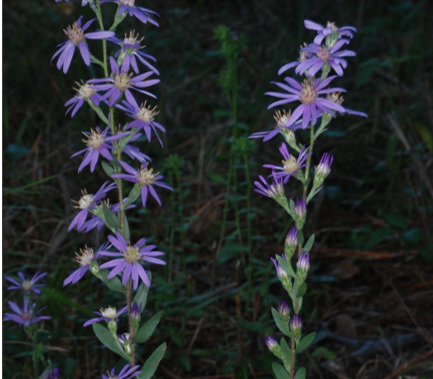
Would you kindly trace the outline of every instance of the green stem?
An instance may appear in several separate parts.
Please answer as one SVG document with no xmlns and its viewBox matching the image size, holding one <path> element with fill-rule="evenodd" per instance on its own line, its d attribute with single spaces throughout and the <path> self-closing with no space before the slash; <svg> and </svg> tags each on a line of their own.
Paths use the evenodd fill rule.
<svg viewBox="0 0 433 379">
<path fill-rule="evenodd" d="M 305 172 L 304 182 L 303 187 L 303 197 L 305 200 L 307 196 L 308 186 L 308 180 L 310 168 L 312 154 L 307 158 L 307 166 Z M 314 126 L 315 125 L 311 124 L 310 142 L 309 153 L 313 153 L 313 148 L 315 139 Z"/>
</svg>

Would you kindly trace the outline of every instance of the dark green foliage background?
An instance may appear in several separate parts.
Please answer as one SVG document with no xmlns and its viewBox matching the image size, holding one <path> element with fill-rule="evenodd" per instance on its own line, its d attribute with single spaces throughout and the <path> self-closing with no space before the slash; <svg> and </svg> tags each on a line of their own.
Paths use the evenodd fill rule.
<svg viewBox="0 0 433 379">
<path fill-rule="evenodd" d="M 162 83 L 155 87 L 160 113 L 157 120 L 167 128 L 162 151 L 156 140 L 140 146 L 177 190 L 171 195 L 160 191 L 163 208 L 151 203 L 146 210 L 131 210 L 130 226 L 133 240 L 146 236 L 173 257 L 173 272 L 169 273 L 157 268 L 146 317 L 164 309 L 165 314 L 150 346 L 138 353 L 145 357 L 163 341 L 168 341 L 168 352 L 162 366 L 177 377 L 189 378 L 231 373 L 242 379 L 252 372 L 269 377 L 272 359 L 263 345 L 263 334 L 275 332 L 269 308 L 276 305 L 281 294 L 268 259 L 281 249 L 287 218 L 272 201 L 253 194 L 252 232 L 255 271 L 251 290 L 247 290 L 244 260 L 245 248 L 236 242 L 234 213 L 230 210 L 227 225 L 227 241 L 218 260 L 216 289 L 210 285 L 211 261 L 220 230 L 231 132 L 230 109 L 218 81 L 225 64 L 213 32 L 218 25 L 227 25 L 244 38 L 245 46 L 240 56 L 238 120 L 242 136 L 273 128 L 273 112 L 266 110 L 271 100 L 262 94 L 275 88 L 269 82 L 278 80 L 277 71 L 284 64 L 296 59 L 300 44 L 312 41 L 316 33 L 303 29 L 304 18 L 324 24 L 329 20 L 359 28 L 349 48 L 358 54 L 349 60 L 345 76 L 333 82 L 347 89 L 344 106 L 369 113 L 369 119 L 345 116 L 332 121 L 330 131 L 318 140 L 313 159 L 316 165 L 324 151 L 336 157 L 324 192 L 310 209 L 307 233 L 318 231 L 316 248 L 397 252 L 411 256 L 430 274 L 433 260 L 432 169 L 433 134 L 432 65 L 433 7 L 429 1 L 359 0 L 354 7 L 346 1 L 170 1 L 136 2 L 161 14 L 160 28 L 144 26 L 133 18 L 120 26 L 125 32 L 132 28 L 145 37 L 146 51 L 156 57 Z M 45 335 L 47 356 L 62 370 L 62 377 L 95 378 L 115 363 L 113 355 L 100 349 L 90 330 L 80 327 L 96 309 L 124 301 L 88 276 L 73 287 L 62 288 L 63 280 L 76 265 L 72 255 L 85 243 L 98 247 L 106 237 L 95 234 L 66 233 L 74 213 L 70 199 L 77 199 L 82 187 L 94 192 L 107 177 L 100 168 L 91 176 L 87 169 L 78 175 L 79 158 L 68 158 L 82 147 L 80 132 L 98 124 L 98 120 L 86 105 L 73 119 L 64 116 L 64 103 L 73 96 L 73 82 L 101 75 L 94 67 L 85 67 L 77 51 L 67 76 L 49 63 L 57 45 L 65 40 L 61 30 L 84 14 L 87 21 L 93 14 L 79 6 L 79 2 L 59 3 L 49 0 L 4 1 L 3 5 L 3 271 L 10 276 L 20 270 L 32 275 L 37 270 L 48 271 L 47 286 L 40 300 L 54 319 L 44 325 L 51 332 Z M 4 377 L 24 378 L 31 377 L 30 347 L 25 344 L 21 329 L 10 325 L 4 331 Z M 264 144 L 256 140 L 249 147 L 249 163 L 253 179 L 268 172 L 261 165 L 279 161 L 279 137 Z M 238 159 L 238 195 L 229 199 L 240 208 L 242 230 L 247 234 L 244 164 Z M 333 281 L 314 287 L 304 306 L 305 317 L 314 310 L 318 295 Z M 330 274 L 330 268 L 317 259 L 312 274 L 316 279 Z M 317 314 L 307 322 L 306 331 L 321 329 Z M 354 377 L 361 364 L 355 361 L 348 367 L 349 377 Z M 288 186 L 287 196 L 295 196 L 298 183 Z M 238 355 L 239 329 L 242 337 L 242 362 Z M 241 316 L 236 312 L 236 294 L 241 302 Z M 91 41 L 89 45 L 97 54 L 100 43 Z M 4 305 L 15 296 L 4 291 Z M 180 160 L 165 161 L 172 154 L 178 154 Z M 391 369 L 385 365 L 378 370 L 385 375 Z M 167 377 L 167 371 L 159 371 L 158 377 Z M 366 314 L 364 323 L 373 323 Z M 301 141 L 308 142 L 301 131 Z M 367 282 L 372 288 L 379 283 Z"/>
</svg>

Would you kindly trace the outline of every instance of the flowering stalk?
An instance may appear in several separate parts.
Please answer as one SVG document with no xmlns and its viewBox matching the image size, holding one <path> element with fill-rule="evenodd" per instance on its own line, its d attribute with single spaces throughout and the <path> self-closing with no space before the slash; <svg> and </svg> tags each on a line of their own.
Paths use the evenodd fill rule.
<svg viewBox="0 0 433 379">
<path fill-rule="evenodd" d="M 100 312 L 95 312 L 99 317 L 87 321 L 84 326 L 91 325 L 98 339 L 107 347 L 129 362 L 116 377 L 114 368 L 108 378 L 151 377 L 164 353 L 167 345 L 163 344 L 148 358 L 141 371 L 136 363 L 135 345 L 144 342 L 152 333 L 162 314 L 156 314 L 152 319 L 140 326 L 141 315 L 144 309 L 151 280 L 151 274 L 143 268 L 144 264 L 166 265 L 159 257 L 166 253 L 155 250 L 156 246 L 147 244 L 145 237 L 132 244 L 126 210 L 136 207 L 135 203 L 140 197 L 144 208 L 148 202 L 149 193 L 160 206 L 161 201 L 155 187 L 173 190 L 162 179 L 161 175 L 150 167 L 150 157 L 133 144 L 142 137 L 150 142 L 153 133 L 163 146 L 158 132 L 165 132 L 165 128 L 154 120 L 157 112 L 145 102 L 139 106 L 136 97 L 139 92 L 151 98 L 157 97 L 147 90 L 161 81 L 152 77 L 160 74 L 148 60 L 155 61 L 155 57 L 143 52 L 142 39 L 132 31 L 122 39 L 115 36 L 117 28 L 128 15 L 133 16 L 143 23 L 158 25 L 154 18 L 157 14 L 153 11 L 135 5 L 134 0 L 82 0 L 82 6 L 88 6 L 94 11 L 100 30 L 94 32 L 84 33 L 95 20 L 91 20 L 81 26 L 82 17 L 64 32 L 69 38 L 55 54 L 52 59 L 58 57 L 57 67 L 67 73 L 76 47 L 78 47 L 85 64 L 98 64 L 103 70 L 103 77 L 91 79 L 80 85 L 75 96 L 65 104 L 73 117 L 86 102 L 93 109 L 103 123 L 104 127 L 94 126 L 90 132 L 84 132 L 86 148 L 74 154 L 71 158 L 85 153 L 79 172 L 89 165 L 93 173 L 101 157 L 102 167 L 110 179 L 94 194 L 82 190 L 82 197 L 74 203 L 79 210 L 68 229 L 88 232 L 96 227 L 99 231 L 105 225 L 111 233 L 107 241 L 98 250 L 86 246 L 76 258 L 80 267 L 64 280 L 64 285 L 76 283 L 89 271 L 107 285 L 109 289 L 125 293 L 126 306 L 118 311 L 113 307 L 101 308 Z M 111 27 L 105 31 L 101 5 L 110 2 L 118 5 Z M 86 40 L 92 39 L 102 40 L 103 56 L 99 59 L 92 54 Z M 122 314 L 128 314 L 128 332 L 118 335 L 118 323 Z M 122 127 L 116 128 L 116 114 L 120 111 L 132 119 Z M 117 189 L 118 203 L 111 206 L 106 196 L 112 189 Z M 121 46 L 109 56 L 107 42 Z M 145 72 L 140 73 L 139 63 L 145 65 Z M 107 327 L 100 325 L 100 321 L 106 321 Z M 97 261 L 108 258 L 102 265 Z M 128 158 L 134 162 L 127 163 Z"/>
<path fill-rule="evenodd" d="M 272 315 L 279 330 L 290 339 L 290 345 L 282 338 L 280 343 L 270 336 L 266 337 L 265 342 L 269 350 L 282 361 L 283 366 L 275 362 L 272 366 L 277 379 L 285 379 L 289 373 L 291 379 L 303 379 L 307 376 L 305 368 L 296 368 L 296 354 L 306 349 L 314 340 L 316 332 L 311 333 L 302 338 L 302 322 L 300 314 L 303 297 L 307 288 L 306 280 L 310 266 L 309 252 L 314 244 L 314 234 L 304 243 L 303 229 L 306 221 L 307 205 L 322 188 L 325 178 L 329 175 L 333 157 L 326 152 L 316 167 L 313 180 L 309 177 L 315 141 L 326 130 L 330 121 L 339 114 L 351 114 L 366 117 L 364 113 L 347 109 L 342 106 L 341 92 L 347 92 L 341 88 L 328 86 L 335 78 L 343 76 L 343 70 L 348 64 L 343 57 L 356 55 L 353 51 L 339 49 L 349 43 L 356 29 L 352 27 L 339 28 L 329 21 L 326 27 L 305 19 L 305 28 L 317 31 L 317 35 L 312 44 L 301 46 L 299 60 L 285 65 L 279 70 L 279 75 L 294 67 L 296 73 L 305 76 L 302 84 L 290 77 L 285 77 L 283 82 L 273 82 L 280 88 L 287 92 L 267 92 L 266 95 L 278 98 L 267 109 L 296 101 L 300 103 L 293 111 L 277 111 L 275 118 L 277 123 L 274 130 L 255 133 L 249 138 L 261 138 L 266 141 L 281 133 L 285 141 L 279 149 L 283 159 L 283 165 L 265 164 L 263 167 L 272 169 L 271 185 L 260 175 L 261 182 L 255 181 L 256 192 L 273 199 L 286 210 L 295 226 L 290 229 L 285 242 L 284 254 L 271 259 L 275 266 L 278 278 L 286 291 L 292 303 L 292 312 L 285 301 L 280 302 L 278 309 L 272 308 Z M 301 197 L 288 200 L 284 192 L 284 186 L 293 178 L 301 182 Z M 310 139 L 308 147 L 297 142 L 296 130 L 310 128 Z M 290 262 L 298 251 L 296 271 Z M 338 75 L 328 76 L 333 70 Z"/>
<path fill-rule="evenodd" d="M 4 277 L 9 282 L 13 284 L 6 289 L 12 291 L 17 290 L 22 292 L 23 307 L 22 308 L 17 304 L 11 301 L 8 302 L 9 308 L 14 313 L 6 312 L 4 315 L 3 321 L 11 321 L 23 326 L 26 334 L 29 339 L 33 344 L 33 352 L 32 356 L 34 376 L 35 379 L 39 378 L 39 362 L 40 360 L 47 370 L 51 370 L 50 363 L 45 360 L 43 353 L 43 347 L 42 343 L 38 341 L 38 322 L 51 319 L 51 316 L 43 316 L 37 315 L 47 307 L 44 307 L 37 310 L 37 303 L 33 301 L 32 296 L 41 294 L 40 288 L 44 286 L 44 284 L 35 284 L 41 279 L 47 275 L 47 273 L 41 273 L 38 271 L 29 281 L 22 272 L 18 272 L 19 280 L 17 280 L 11 277 Z"/>
</svg>

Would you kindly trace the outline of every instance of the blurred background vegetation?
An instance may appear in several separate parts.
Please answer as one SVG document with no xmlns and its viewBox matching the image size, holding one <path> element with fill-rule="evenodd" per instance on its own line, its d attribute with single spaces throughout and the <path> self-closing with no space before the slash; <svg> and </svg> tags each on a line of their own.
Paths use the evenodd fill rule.
<svg viewBox="0 0 433 379">
<path fill-rule="evenodd" d="M 251 181 L 268 172 L 260 166 L 280 159 L 278 147 L 282 139 L 265 143 L 244 139 L 254 132 L 273 128 L 272 112 L 266 109 L 271 100 L 263 95 L 278 78 L 277 71 L 284 64 L 297 59 L 300 44 L 312 41 L 315 33 L 304 28 L 303 19 L 359 28 L 349 47 L 358 53 L 336 84 L 347 89 L 344 106 L 368 113 L 370 118 L 338 117 L 316 144 L 313 162 L 317 163 L 324 151 L 336 157 L 324 190 L 309 209 L 307 234 L 316 233 L 308 291 L 303 310 L 304 332 L 319 331 L 320 339 L 300 358 L 312 378 L 432 378 L 433 253 L 433 134 L 432 67 L 433 5 L 430 1 L 385 0 L 333 1 L 271 0 L 265 1 L 137 0 L 137 4 L 156 11 L 162 16 L 159 29 L 130 20 L 121 25 L 122 33 L 134 29 L 145 38 L 146 51 L 156 57 L 162 83 L 155 88 L 161 113 L 156 120 L 167 128 L 163 151 L 155 140 L 140 146 L 175 189 L 173 194 L 162 194 L 163 208 L 152 203 L 145 209 L 131 211 L 132 238 L 151 237 L 172 263 L 166 270 L 153 267 L 154 281 L 147 311 L 148 315 L 164 309 L 164 317 L 147 350 L 140 351 L 142 359 L 165 339 L 169 349 L 157 373 L 157 378 L 248 378 L 271 377 L 270 363 L 274 360 L 262 341 L 266 334 L 278 335 L 269 312 L 283 295 L 268 258 L 282 252 L 288 219 L 273 202 L 251 191 Z M 15 276 L 18 270 L 30 275 L 39 270 L 50 272 L 40 301 L 54 318 L 43 326 L 50 331 L 42 336 L 48 357 L 60 368 L 62 378 L 95 378 L 114 365 L 114 356 L 99 346 L 90 329 L 81 326 L 100 306 L 117 305 L 123 301 L 88 275 L 75 286 L 62 287 L 63 280 L 76 266 L 72 254 L 85 244 L 98 247 L 106 238 L 101 234 L 66 233 L 74 213 L 70 199 L 78 199 L 80 189 L 96 190 L 106 178 L 102 169 L 77 175 L 79 160 L 68 158 L 82 147 L 81 133 L 100 122 L 86 105 L 73 119 L 64 116 L 64 103 L 73 96 L 74 82 L 99 75 L 94 67 L 86 67 L 77 52 L 67 76 L 50 64 L 56 45 L 64 41 L 63 29 L 84 14 L 87 20 L 93 15 L 78 2 L 59 3 L 49 0 L 4 1 L 3 7 L 3 274 Z M 25 341 L 21 328 L 8 324 L 3 329 L 3 369 L 5 378 L 31 378 L 31 348 Z M 239 43 L 235 116 L 232 100 L 221 86 L 228 68 L 214 30 L 225 24 Z M 359 351 L 365 342 L 382 339 L 389 342 L 384 349 Z M 298 187 L 289 185 L 286 194 L 293 197 Z M 3 305 L 15 297 L 4 290 Z M 308 142 L 301 131 L 298 140 Z"/>
</svg>

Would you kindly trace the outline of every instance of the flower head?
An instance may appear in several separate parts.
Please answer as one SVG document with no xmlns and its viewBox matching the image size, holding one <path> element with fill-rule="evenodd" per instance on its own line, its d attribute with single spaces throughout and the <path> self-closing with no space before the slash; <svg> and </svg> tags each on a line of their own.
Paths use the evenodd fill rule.
<svg viewBox="0 0 433 379">
<path fill-rule="evenodd" d="M 263 167 L 270 168 L 277 171 L 271 175 L 276 179 L 281 179 L 285 184 L 292 175 L 296 175 L 300 169 L 306 167 L 306 159 L 313 153 L 308 153 L 308 149 L 304 146 L 301 150 L 297 158 L 289 153 L 288 149 L 287 144 L 283 142 L 279 149 L 284 159 L 282 160 L 283 166 L 270 165 L 270 164 L 263 165 Z"/>
<path fill-rule="evenodd" d="M 311 58 L 299 64 L 295 71 L 298 74 L 303 75 L 308 69 L 307 76 L 312 77 L 327 64 L 334 69 L 338 76 L 343 76 L 343 69 L 347 67 L 347 61 L 342 57 L 356 56 L 356 53 L 350 50 L 338 51 L 343 45 L 349 43 L 349 41 L 345 39 L 340 39 L 330 50 L 324 45 L 321 46 L 313 43 L 302 49 L 312 54 Z"/>
<path fill-rule="evenodd" d="M 121 46 L 121 50 L 115 54 L 116 59 L 120 55 L 124 55 L 124 59 L 128 59 L 131 66 L 136 74 L 138 74 L 139 70 L 137 62 L 137 59 L 146 66 L 152 71 L 159 76 L 159 73 L 157 69 L 146 60 L 149 59 L 155 62 L 157 60 L 152 56 L 143 52 L 142 49 L 146 46 L 141 46 L 140 44 L 144 37 L 140 39 L 138 33 L 136 36 L 134 31 L 131 31 L 128 37 L 127 33 L 123 39 L 115 37 L 108 39 L 112 42 L 117 44 Z"/>
<path fill-rule="evenodd" d="M 158 27 L 159 26 L 157 22 L 151 18 L 153 14 L 159 17 L 158 13 L 155 12 L 146 8 L 135 6 L 135 0 L 101 0 L 101 3 L 111 2 L 119 4 L 119 8 L 118 15 L 121 16 L 124 12 L 128 12 L 129 16 L 134 16 L 140 21 L 145 24 L 149 22 L 150 23 Z"/>
<path fill-rule="evenodd" d="M 316 79 L 307 79 L 301 84 L 289 77 L 283 78 L 288 84 L 273 82 L 275 84 L 289 93 L 268 92 L 264 94 L 282 99 L 271 104 L 268 109 L 273 107 L 292 102 L 297 101 L 301 103 L 292 113 L 286 124 L 287 128 L 293 125 L 302 115 L 302 129 L 309 127 L 311 122 L 314 126 L 323 112 L 333 114 L 333 110 L 344 112 L 344 108 L 340 105 L 319 96 L 320 95 L 338 91 L 345 92 L 345 90 L 340 88 L 324 88 L 337 76 L 331 76 L 322 81 L 320 78 Z"/>
<path fill-rule="evenodd" d="M 136 133 L 134 136 L 129 139 L 123 150 L 123 153 L 127 154 L 132 160 L 136 159 L 140 162 L 144 164 L 147 162 L 145 161 L 151 161 L 151 158 L 147 155 L 142 152 L 136 147 L 132 145 L 132 141 L 133 142 L 140 138 L 143 135 L 140 133 Z"/>
<path fill-rule="evenodd" d="M 71 273 L 63 282 L 63 287 L 71 283 L 74 284 L 80 280 L 89 269 L 95 273 L 99 272 L 98 264 L 96 262 L 99 257 L 99 254 L 108 250 L 112 245 L 108 243 L 104 243 L 95 254 L 93 249 L 86 246 L 84 249 L 80 249 L 80 254 L 76 253 L 76 260 L 80 267 L 76 270 Z"/>
<path fill-rule="evenodd" d="M 297 61 L 291 62 L 281 67 L 279 71 L 278 70 L 278 75 L 280 75 L 289 69 L 293 67 L 295 67 L 303 63 L 309 59 L 313 56 L 310 52 L 306 51 L 302 49 L 308 45 L 304 42 L 304 46 L 300 45 L 299 57 Z"/>
<path fill-rule="evenodd" d="M 285 243 L 285 253 L 286 259 L 290 259 L 293 255 L 296 249 L 298 242 L 298 231 L 296 227 L 292 227 L 289 231 L 286 238 Z"/>
<path fill-rule="evenodd" d="M 63 67 L 63 71 L 66 75 L 75 51 L 75 48 L 78 47 L 85 64 L 89 66 L 91 61 L 90 54 L 86 41 L 86 39 L 103 39 L 115 36 L 115 33 L 111 31 L 101 31 L 88 33 L 84 33 L 96 19 L 92 19 L 82 26 L 81 25 L 82 15 L 72 26 L 68 26 L 64 31 L 69 40 L 57 46 L 61 46 L 59 50 L 54 54 L 53 59 L 60 55 L 56 65 L 59 70 Z"/>
<path fill-rule="evenodd" d="M 126 112 L 128 116 L 134 119 L 134 121 L 130 122 L 127 127 L 130 128 L 136 127 L 138 132 L 142 129 L 145 133 L 148 140 L 151 141 L 151 135 L 153 131 L 157 137 L 162 147 L 163 145 L 161 139 L 158 133 L 158 130 L 165 133 L 165 128 L 154 120 L 155 117 L 159 112 L 156 111 L 156 106 L 153 108 L 147 107 L 146 102 L 139 107 L 135 99 L 131 96 L 128 101 L 122 101 L 122 105 L 116 103 L 116 107 Z"/>
<path fill-rule="evenodd" d="M 143 206 L 146 206 L 147 199 L 149 192 L 157 202 L 161 206 L 161 201 L 158 196 L 153 186 L 157 186 L 171 190 L 174 190 L 167 184 L 158 180 L 164 177 L 158 173 L 153 173 L 153 169 L 147 169 L 148 163 L 141 165 L 141 169 L 136 170 L 126 163 L 122 161 L 118 161 L 127 173 L 128 174 L 115 174 L 111 177 L 116 178 L 120 178 L 134 183 L 138 183 L 141 187 L 141 195 Z"/>
<path fill-rule="evenodd" d="M 47 320 L 52 318 L 49 316 L 39 316 L 35 317 L 38 313 L 42 311 L 45 307 L 34 313 L 34 309 L 36 306 L 35 302 L 31 307 L 26 297 L 24 297 L 23 300 L 24 303 L 22 311 L 18 305 L 10 301 L 8 303 L 10 309 L 15 313 L 5 313 L 3 321 L 12 321 L 24 326 L 25 327 L 29 326 L 32 323 L 36 323 L 42 320 Z"/>
<path fill-rule="evenodd" d="M 86 82 L 94 85 L 97 90 L 106 91 L 104 95 L 101 96 L 100 101 L 106 101 L 111 108 L 120 98 L 124 93 L 128 102 L 131 103 L 134 98 L 131 92 L 131 89 L 147 95 L 156 99 L 156 96 L 147 91 L 143 90 L 142 88 L 150 87 L 160 82 L 160 79 L 147 80 L 154 72 L 150 71 L 134 77 L 133 74 L 128 74 L 130 62 L 128 58 L 124 60 L 120 69 L 116 61 L 113 57 L 110 57 L 110 61 L 112 72 L 112 77 L 97 79 L 92 79 Z"/>
<path fill-rule="evenodd" d="M 130 132 L 119 133 L 112 136 L 107 136 L 110 128 L 108 125 L 103 132 L 99 127 L 94 128 L 96 129 L 91 129 L 91 132 L 82 132 L 86 138 L 82 140 L 87 146 L 86 148 L 75 153 L 70 157 L 72 158 L 85 152 L 85 155 L 83 160 L 79 167 L 78 172 L 82 171 L 85 166 L 90 165 L 90 171 L 93 172 L 99 159 L 100 154 L 105 158 L 110 161 L 113 159 L 110 150 L 113 148 L 111 144 L 112 141 L 120 139 L 125 136 L 129 134 Z"/>
<path fill-rule="evenodd" d="M 122 284 L 125 286 L 129 279 L 132 279 L 134 289 L 137 289 L 140 278 L 149 288 L 150 284 L 149 278 L 141 264 L 145 262 L 148 262 L 160 265 L 165 265 L 165 262 L 155 257 L 161 256 L 166 254 L 160 251 L 151 251 L 157 246 L 153 245 L 145 246 L 146 239 L 144 238 L 140 239 L 135 245 L 131 246 L 120 233 L 116 232 L 116 236 L 108 236 L 109 241 L 120 251 L 115 253 L 108 252 L 104 252 L 99 255 L 106 256 L 117 257 L 117 258 L 103 264 L 99 268 L 112 268 L 111 272 L 106 276 L 110 279 L 123 271 Z"/>
<path fill-rule="evenodd" d="M 23 290 L 27 295 L 31 291 L 37 294 L 39 294 L 42 292 L 37 288 L 45 286 L 44 284 L 34 284 L 40 279 L 47 275 L 47 273 L 41 273 L 38 270 L 31 280 L 26 279 L 22 272 L 18 272 L 18 275 L 22 281 L 20 282 L 10 277 L 5 277 L 5 279 L 13 284 L 6 289 L 10 290 Z"/>
<path fill-rule="evenodd" d="M 53 369 L 47 368 L 43 373 L 42 375 L 41 373 L 41 378 L 46 379 L 59 379 L 60 377 L 59 370 L 56 368 L 51 368 Z"/>
<path fill-rule="evenodd" d="M 130 379 L 135 377 L 142 373 L 140 372 L 142 371 L 136 371 L 141 367 L 138 365 L 130 367 L 132 366 L 129 364 L 123 367 L 121 371 L 116 375 L 115 372 L 115 368 L 112 369 L 111 372 L 107 372 L 107 375 L 103 374 L 101 379 Z"/>
<path fill-rule="evenodd" d="M 341 106 L 344 100 L 343 96 L 339 93 L 335 92 L 336 93 L 331 93 L 327 94 L 326 99 L 335 103 Z M 342 106 L 343 110 L 338 112 L 342 115 L 348 114 L 346 115 L 355 115 L 363 117 L 369 117 L 366 113 L 349 109 Z"/>
<path fill-rule="evenodd" d="M 79 201 L 72 201 L 76 204 L 75 208 L 80 209 L 80 212 L 75 216 L 68 229 L 68 231 L 72 230 L 75 226 L 79 231 L 86 220 L 89 210 L 94 209 L 99 202 L 104 198 L 109 191 L 116 187 L 115 183 L 110 184 L 107 180 L 96 193 L 95 195 L 92 194 L 88 194 L 86 190 L 82 190 L 82 196 Z"/>
<path fill-rule="evenodd" d="M 99 106 L 100 100 L 100 96 L 97 92 L 99 91 L 91 84 L 85 83 L 80 84 L 76 81 L 78 88 L 75 88 L 77 94 L 71 99 L 66 102 L 64 106 L 69 106 L 66 112 L 66 116 L 71 110 L 71 117 L 73 117 L 82 106 L 86 100 L 88 102 L 90 101 L 97 106 Z"/>
<path fill-rule="evenodd" d="M 278 308 L 278 312 L 283 316 L 288 316 L 290 313 L 290 308 L 288 304 L 284 300 L 280 300 Z"/>
<path fill-rule="evenodd" d="M 120 210 L 120 203 L 115 204 L 110 207 L 109 200 L 104 200 L 101 204 L 97 205 L 93 212 L 95 212 L 90 219 L 83 224 L 79 231 L 83 231 L 86 233 L 95 228 L 100 231 L 104 225 L 105 221 L 102 209 L 103 205 L 107 206 L 113 214 L 117 215 Z M 133 203 L 123 208 L 126 210 L 137 207 Z M 124 205 L 128 201 L 128 197 L 123 199 Z"/>
<path fill-rule="evenodd" d="M 106 308 L 101 308 L 99 312 L 96 311 L 92 313 L 94 313 L 100 316 L 101 317 L 94 318 L 89 320 L 85 322 L 83 326 L 85 327 L 92 324 L 97 322 L 104 321 L 108 324 L 113 321 L 117 323 L 119 320 L 119 316 L 127 312 L 128 308 L 127 306 L 118 311 L 113 307 L 110 306 Z"/>
<path fill-rule="evenodd" d="M 308 20 L 304 20 L 304 24 L 306 28 L 312 30 L 316 30 L 318 35 L 314 38 L 314 43 L 319 45 L 322 43 L 323 39 L 329 36 L 336 35 L 336 40 L 342 36 L 350 38 L 354 37 L 353 36 L 353 32 L 356 32 L 358 30 L 354 27 L 350 26 L 345 26 L 340 28 L 335 25 L 335 23 L 328 21 L 326 27 L 312 21 Z"/>
<path fill-rule="evenodd" d="M 276 123 L 273 130 L 269 131 L 259 132 L 254 133 L 247 138 L 263 138 L 263 143 L 271 139 L 280 133 L 287 141 L 287 139 L 295 141 L 294 134 L 292 130 L 297 129 L 297 127 L 300 127 L 301 121 L 296 122 L 297 126 L 294 125 L 290 128 L 286 126 L 287 123 L 291 115 L 291 110 L 287 114 L 285 110 L 282 111 L 278 110 L 274 116 Z"/>
</svg>

